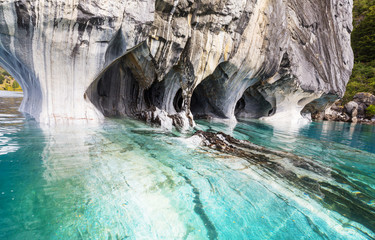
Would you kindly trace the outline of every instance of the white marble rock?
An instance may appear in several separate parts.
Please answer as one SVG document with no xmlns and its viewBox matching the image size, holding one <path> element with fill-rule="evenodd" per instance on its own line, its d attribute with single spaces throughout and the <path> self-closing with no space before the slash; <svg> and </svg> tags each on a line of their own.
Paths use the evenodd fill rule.
<svg viewBox="0 0 375 240">
<path fill-rule="evenodd" d="M 300 110 L 327 107 L 326 103 L 343 96 L 353 65 L 353 55 L 350 45 L 350 35 L 352 28 L 352 0 L 266 0 L 262 1 L 248 0 L 172 0 L 78 0 L 21 0 L 5 0 L 0 3 L 0 64 L 18 80 L 26 94 L 20 110 L 31 114 L 38 121 L 51 124 L 63 122 L 90 121 L 100 120 L 105 116 L 137 116 L 155 107 L 175 119 L 178 113 L 186 115 L 186 119 L 180 124 L 194 126 L 194 118 L 202 117 L 235 122 L 236 117 L 263 117 L 272 120 L 288 120 L 297 121 L 302 118 Z"/>
</svg>

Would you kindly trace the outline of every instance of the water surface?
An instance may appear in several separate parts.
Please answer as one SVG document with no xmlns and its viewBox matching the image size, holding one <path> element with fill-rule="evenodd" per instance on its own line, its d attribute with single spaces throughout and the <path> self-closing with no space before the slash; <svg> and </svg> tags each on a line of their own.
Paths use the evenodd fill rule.
<svg viewBox="0 0 375 240">
<path fill-rule="evenodd" d="M 263 170 L 260 166 L 252 165 L 242 159 L 197 146 L 191 135 L 164 131 L 130 119 L 106 120 L 101 126 L 71 126 L 48 128 L 27 120 L 16 110 L 21 98 L 0 98 L 0 239 L 373 239 L 375 235 L 371 230 L 322 205 L 297 188 L 288 184 L 281 178 Z M 328 123 L 313 123 L 302 128 L 290 129 L 271 125 L 258 121 L 242 121 L 233 130 L 219 124 L 200 122 L 198 128 L 214 131 L 227 131 L 237 138 L 249 140 L 260 145 L 292 152 L 298 155 L 307 156 L 330 167 L 340 169 L 354 181 L 359 181 L 367 192 L 374 195 L 375 158 L 374 149 L 374 128 L 369 126 Z M 375 207 L 374 201 L 368 203 L 369 208 Z"/>
</svg>

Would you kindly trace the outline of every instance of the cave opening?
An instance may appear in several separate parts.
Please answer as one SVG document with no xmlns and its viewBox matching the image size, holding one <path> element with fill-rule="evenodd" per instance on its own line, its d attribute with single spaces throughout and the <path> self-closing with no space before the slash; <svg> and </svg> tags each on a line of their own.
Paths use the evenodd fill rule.
<svg viewBox="0 0 375 240">
<path fill-rule="evenodd" d="M 86 95 L 91 102 L 107 117 L 121 117 L 125 116 L 138 117 L 143 113 L 149 111 L 153 111 L 155 107 L 172 114 L 182 111 L 184 101 L 181 87 L 177 78 L 168 78 L 163 81 L 158 81 L 152 76 L 146 79 L 144 73 L 137 71 L 133 65 L 132 59 L 125 55 L 124 57 L 118 60 L 107 68 L 87 90 Z"/>
<path fill-rule="evenodd" d="M 90 98 L 96 107 L 102 112 L 104 116 L 109 117 L 131 116 L 136 114 L 141 106 L 146 104 L 145 102 L 144 91 L 131 70 L 120 61 L 119 63 L 114 65 L 97 80 L 97 84 L 92 87 Z"/>
<path fill-rule="evenodd" d="M 182 89 L 179 89 L 176 94 L 173 101 L 173 105 L 176 111 L 177 112 L 181 112 L 182 110 L 183 102 Z"/>
<path fill-rule="evenodd" d="M 244 93 L 242 97 L 240 98 L 236 104 L 235 111 L 235 116 L 238 118 L 250 118 L 257 119 L 259 118 L 273 115 L 275 113 L 275 109 L 257 89 L 253 87 L 249 87 Z"/>
<path fill-rule="evenodd" d="M 155 105 L 154 102 L 159 101 L 162 97 L 159 93 L 165 88 L 156 82 L 156 77 L 155 67 L 149 57 L 149 50 L 145 41 L 143 43 L 134 48 L 107 66 L 85 92 L 89 99 L 104 116 L 111 117 L 137 116 L 142 112 Z"/>
<path fill-rule="evenodd" d="M 208 98 L 205 91 L 204 86 L 203 84 L 197 86 L 192 95 L 190 106 L 191 113 L 192 113 L 195 119 L 199 119 L 208 118 L 212 116 L 214 111 L 213 107 L 212 107 Z"/>
<path fill-rule="evenodd" d="M 144 100 L 146 104 L 147 108 L 149 108 L 153 106 L 160 108 L 163 104 L 163 102 L 165 87 L 162 83 L 158 82 L 157 82 L 153 84 L 152 85 L 152 86 L 144 91 Z"/>
<path fill-rule="evenodd" d="M 243 111 L 246 105 L 246 103 L 244 97 L 241 97 L 237 102 L 235 108 L 235 115 L 239 114 L 242 110 Z"/>
</svg>

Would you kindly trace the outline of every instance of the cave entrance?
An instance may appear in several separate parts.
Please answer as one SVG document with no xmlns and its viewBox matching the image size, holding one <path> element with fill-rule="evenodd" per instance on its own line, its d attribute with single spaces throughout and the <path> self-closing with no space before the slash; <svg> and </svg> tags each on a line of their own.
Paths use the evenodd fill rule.
<svg viewBox="0 0 375 240">
<path fill-rule="evenodd" d="M 143 43 L 130 50 L 107 66 L 97 78 L 89 87 L 84 95 L 95 105 L 98 110 L 102 112 L 104 116 L 109 117 L 138 116 L 140 113 L 148 108 L 152 102 L 153 94 L 147 90 L 153 87 L 156 76 L 155 66 L 154 65 L 150 58 L 150 53 L 146 42 Z"/>
<path fill-rule="evenodd" d="M 206 91 L 204 84 L 201 84 L 197 86 L 192 95 L 190 106 L 190 109 L 195 119 L 203 119 L 208 118 L 215 117 L 217 113 L 211 103 Z"/>
<path fill-rule="evenodd" d="M 182 110 L 183 102 L 182 89 L 179 89 L 176 94 L 173 101 L 173 105 L 176 111 L 177 112 L 181 112 Z"/>
<path fill-rule="evenodd" d="M 238 100 L 237 104 L 236 102 L 235 111 L 235 115 L 239 114 L 240 112 L 244 110 L 246 105 L 245 98 L 243 97 L 240 98 L 242 99 Z"/>
<path fill-rule="evenodd" d="M 253 87 L 250 87 L 245 91 L 243 95 L 237 103 L 235 109 L 235 116 L 238 118 L 255 118 L 255 119 L 259 118 L 273 115 L 275 112 L 275 108 L 273 108 L 271 104 L 267 101 L 263 95 Z"/>
</svg>

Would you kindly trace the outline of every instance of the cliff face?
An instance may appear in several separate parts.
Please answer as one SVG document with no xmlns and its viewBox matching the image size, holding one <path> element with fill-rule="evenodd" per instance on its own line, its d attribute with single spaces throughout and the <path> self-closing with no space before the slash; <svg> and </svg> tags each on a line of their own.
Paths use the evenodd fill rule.
<svg viewBox="0 0 375 240">
<path fill-rule="evenodd" d="M 126 49 L 132 47 L 145 39 L 147 35 L 149 26 L 154 18 L 154 1 L 122 1 L 100 0 L 87 1 L 61 0 L 20 1 L 10 0 L 3 0 L 0 4 L 0 64 L 20 82 L 25 94 L 24 100 L 21 106 L 21 110 L 32 115 L 40 122 L 51 123 L 84 120 L 82 121 L 99 119 L 103 116 L 84 96 L 85 91 L 104 67 L 117 57 L 125 53 Z"/>
<path fill-rule="evenodd" d="M 265 117 L 269 119 L 299 119 L 301 110 L 310 103 L 307 109 L 315 108 L 315 103 L 342 96 L 351 72 L 353 59 L 350 43 L 352 0 L 266 0 L 262 1 L 248 0 L 207 0 L 193 1 L 189 0 L 105 1 L 60 1 L 56 0 L 34 1 L 9 1 L 0 4 L 0 63 L 20 81 L 27 95 L 21 108 L 41 121 L 51 121 L 73 119 L 97 119 L 103 116 L 137 116 L 150 121 L 169 122 L 184 128 L 194 124 L 193 117 L 206 117 L 233 120 L 237 117 Z"/>
</svg>

